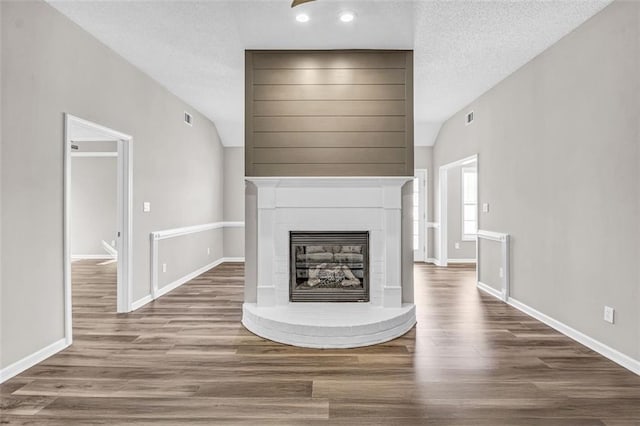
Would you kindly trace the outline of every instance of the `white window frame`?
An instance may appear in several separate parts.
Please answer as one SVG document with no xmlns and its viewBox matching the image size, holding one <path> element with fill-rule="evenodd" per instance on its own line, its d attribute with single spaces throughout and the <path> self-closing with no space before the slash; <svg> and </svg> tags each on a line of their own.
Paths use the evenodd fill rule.
<svg viewBox="0 0 640 426">
<path fill-rule="evenodd" d="M 476 231 L 479 225 L 478 196 L 477 179 L 478 179 L 476 167 L 462 167 L 461 170 L 461 214 L 461 241 L 476 241 L 477 237 L 477 233 L 471 234 L 467 234 L 464 232 L 465 218 L 465 206 L 470 205 L 475 205 L 476 215 L 475 221 L 476 223 Z M 464 175 L 469 172 L 472 172 L 476 174 L 476 203 L 469 203 L 465 202 L 465 196 Z"/>
</svg>

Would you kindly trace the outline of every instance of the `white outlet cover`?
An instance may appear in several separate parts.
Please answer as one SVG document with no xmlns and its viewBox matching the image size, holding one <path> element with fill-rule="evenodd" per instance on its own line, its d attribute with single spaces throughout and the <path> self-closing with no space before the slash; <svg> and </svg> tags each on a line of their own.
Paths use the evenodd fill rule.
<svg viewBox="0 0 640 426">
<path fill-rule="evenodd" d="M 150 212 L 151 210 L 151 206 L 150 202 L 144 202 L 143 205 L 143 212 Z"/>
<path fill-rule="evenodd" d="M 499 269 L 499 276 L 500 278 L 504 278 L 504 270 L 501 266 Z"/>
<path fill-rule="evenodd" d="M 168 264 L 164 263 L 162 265 L 162 272 L 167 272 L 167 265 Z"/>
<path fill-rule="evenodd" d="M 489 211 L 489 203 L 483 203 L 482 206 L 482 212 L 484 213 L 488 213 Z"/>
<path fill-rule="evenodd" d="M 458 249 L 460 249 L 460 243 L 458 242 L 455 243 L 455 248 Z"/>
</svg>

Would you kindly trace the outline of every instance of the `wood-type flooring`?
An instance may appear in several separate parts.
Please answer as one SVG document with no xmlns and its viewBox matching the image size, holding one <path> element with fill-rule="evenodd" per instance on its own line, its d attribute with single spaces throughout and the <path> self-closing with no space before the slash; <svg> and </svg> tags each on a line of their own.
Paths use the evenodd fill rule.
<svg viewBox="0 0 640 426">
<path fill-rule="evenodd" d="M 243 294 L 243 263 L 223 264 L 130 314 L 115 314 L 115 264 L 99 266 L 96 261 L 73 262 L 74 345 L 0 385 L 1 424 L 58 425 L 182 425 L 246 424 L 251 425 L 570 425 L 640 425 L 640 377 L 505 304 L 479 291 L 475 286 L 473 265 L 442 268 L 424 264 L 415 264 L 415 289 L 418 325 L 406 335 L 388 343 L 365 348 L 334 350 L 303 349 L 274 343 L 251 334 L 240 325 Z"/>
</svg>

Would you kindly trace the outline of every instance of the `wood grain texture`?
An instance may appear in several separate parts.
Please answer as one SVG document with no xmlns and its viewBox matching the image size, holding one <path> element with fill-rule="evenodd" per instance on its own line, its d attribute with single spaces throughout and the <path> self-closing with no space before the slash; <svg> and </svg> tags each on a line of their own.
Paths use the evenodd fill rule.
<svg viewBox="0 0 640 426">
<path fill-rule="evenodd" d="M 331 132 L 258 132 L 254 133 L 254 149 L 261 148 L 282 148 L 286 147 L 299 148 L 404 148 L 405 144 L 405 132 L 339 132 L 333 131 Z"/>
<path fill-rule="evenodd" d="M 406 95 L 404 84 L 390 85 L 310 85 L 262 85 L 253 87 L 253 95 L 255 101 L 306 101 L 321 100 L 344 101 L 352 101 L 379 100 L 383 101 L 404 100 Z"/>
<path fill-rule="evenodd" d="M 418 323 L 414 329 L 394 341 L 366 348 L 321 350 L 298 348 L 274 343 L 252 335 L 240 325 L 243 290 L 243 264 L 222 264 L 131 314 L 115 314 L 115 264 L 98 266 L 96 261 L 81 261 L 73 263 L 74 345 L 1 385 L 1 424 L 22 425 L 206 425 L 216 424 L 251 425 L 529 425 L 636 425 L 640 423 L 640 378 L 539 322 L 475 289 L 473 266 L 463 264 L 445 269 L 417 263 L 414 270 Z"/>
<path fill-rule="evenodd" d="M 413 70 L 412 51 L 246 51 L 245 148 L 245 170 L 247 176 L 336 176 L 345 175 L 344 163 L 350 163 L 346 176 L 409 176 L 413 174 Z M 349 148 L 403 148 L 400 160 L 395 154 L 389 156 L 385 150 L 373 149 L 365 156 L 354 159 L 352 154 L 345 150 Z M 384 164 L 381 174 L 368 165 L 373 164 Z M 327 154 L 325 150 L 302 150 L 308 148 L 324 148 L 333 150 L 335 154 Z M 312 165 L 300 174 L 299 164 Z M 300 148 L 295 153 L 279 148 Z"/>
</svg>

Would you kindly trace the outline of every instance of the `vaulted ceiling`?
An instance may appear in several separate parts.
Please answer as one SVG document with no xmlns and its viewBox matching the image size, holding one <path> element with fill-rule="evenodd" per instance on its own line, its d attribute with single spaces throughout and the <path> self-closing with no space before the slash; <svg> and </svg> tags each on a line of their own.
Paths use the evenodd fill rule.
<svg viewBox="0 0 640 426">
<path fill-rule="evenodd" d="M 416 145 L 432 145 L 442 122 L 609 4 L 612 0 L 441 0 L 419 1 L 385 0 L 320 0 L 290 9 L 290 0 L 110 1 L 83 1 L 47 0 L 56 8 L 104 43 L 213 121 L 217 127 L 224 146 L 242 146 L 244 141 L 244 49 L 288 49 L 397 48 L 414 50 L 415 105 Z M 346 9 L 355 13 L 355 21 L 342 23 L 337 16 Z M 304 12 L 311 18 L 305 23 L 298 22 L 294 16 Z"/>
</svg>

